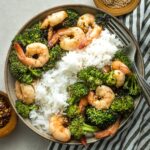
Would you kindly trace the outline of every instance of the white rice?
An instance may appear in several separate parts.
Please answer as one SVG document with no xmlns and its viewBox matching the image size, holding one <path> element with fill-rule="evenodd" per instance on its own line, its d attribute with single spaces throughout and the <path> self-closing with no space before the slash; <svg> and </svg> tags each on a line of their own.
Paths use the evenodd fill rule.
<svg viewBox="0 0 150 150">
<path fill-rule="evenodd" d="M 109 64 L 114 55 L 118 49 L 117 47 L 122 45 L 122 43 L 117 39 L 115 35 L 111 34 L 110 34 L 108 30 L 103 30 L 99 38 L 93 40 L 92 43 L 82 50 L 71 51 L 69 52 L 64 56 L 62 58 L 59 62 L 57 62 L 56 68 L 48 71 L 44 74 L 43 74 L 42 78 L 38 83 L 35 88 L 36 94 L 36 98 L 35 100 L 36 104 L 40 105 L 40 109 L 37 111 L 32 111 L 30 114 L 31 121 L 33 125 L 37 127 L 37 128 L 45 131 L 48 132 L 48 119 L 52 114 L 57 113 L 62 113 L 65 108 L 67 105 L 66 101 L 68 97 L 68 94 L 66 89 L 68 85 L 72 84 L 72 83 L 76 82 L 77 78 L 76 76 L 77 72 L 84 68 L 88 66 L 92 66 L 93 65 L 99 68 L 102 68 L 105 64 Z"/>
</svg>

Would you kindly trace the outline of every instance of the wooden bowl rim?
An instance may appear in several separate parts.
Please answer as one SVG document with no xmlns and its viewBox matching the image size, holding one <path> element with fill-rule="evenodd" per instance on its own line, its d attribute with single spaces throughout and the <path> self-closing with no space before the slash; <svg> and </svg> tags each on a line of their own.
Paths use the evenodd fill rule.
<svg viewBox="0 0 150 150">
<path fill-rule="evenodd" d="M 0 90 L 0 98 L 1 96 L 4 97 L 7 102 L 8 102 L 11 107 L 12 107 L 12 106 L 9 99 L 8 95 L 4 92 Z"/>
<path fill-rule="evenodd" d="M 127 6 L 120 8 L 114 8 L 108 7 L 108 6 L 104 4 L 102 0 L 94 0 L 95 5 L 99 8 L 100 8 L 105 11 L 113 15 L 114 16 L 119 16 L 127 14 L 134 10 L 137 6 L 139 4 L 140 0 L 130 0 L 132 1 L 128 4 L 127 5 Z"/>
<path fill-rule="evenodd" d="M 2 135 L 0 135 L 0 138 L 2 138 L 12 133 L 15 128 L 16 128 L 17 122 L 17 115 L 10 101 L 8 96 L 5 92 L 1 91 L 0 92 L 0 97 L 4 97 L 4 101 L 5 99 L 10 106 L 11 108 L 11 116 L 9 121 L 4 127 L 0 128 L 0 132 L 2 132 Z M 12 121 L 14 121 L 13 123 L 12 125 Z M 11 122 L 11 127 L 10 125 Z M 4 131 L 5 129 L 5 133 Z"/>
</svg>

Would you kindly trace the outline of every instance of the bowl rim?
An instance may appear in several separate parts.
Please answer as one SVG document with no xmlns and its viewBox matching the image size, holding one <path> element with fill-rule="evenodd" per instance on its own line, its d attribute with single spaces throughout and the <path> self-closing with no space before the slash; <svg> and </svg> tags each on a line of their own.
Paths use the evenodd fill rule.
<svg viewBox="0 0 150 150">
<path fill-rule="evenodd" d="M 85 7 L 94 10 L 103 12 L 107 14 L 115 20 L 125 31 L 131 38 L 133 41 L 139 54 L 139 56 L 141 60 L 141 67 L 142 65 L 141 75 L 144 76 L 145 72 L 144 67 L 144 63 L 140 49 L 138 44 L 136 40 L 133 35 L 124 24 L 122 24 L 120 20 L 113 16 L 109 13 L 103 10 L 102 9 L 87 5 L 81 4 L 64 4 L 66 5 L 61 5 L 53 7 L 51 7 L 45 10 L 38 13 L 32 17 L 25 23 L 21 27 L 15 35 L 14 37 L 23 31 L 27 25 L 28 26 L 30 24 L 40 16 L 49 12 L 50 11 L 54 11 L 58 9 L 66 9 L 68 7 Z M 30 126 L 25 120 L 17 111 L 14 104 L 13 103 L 11 99 L 11 97 L 9 93 L 8 83 L 7 76 L 6 76 L 8 73 L 8 60 L 10 52 L 12 45 L 12 41 L 11 43 L 8 50 L 5 62 L 4 76 L 5 86 L 6 92 L 7 92 L 10 103 L 22 122 L 35 133 L 50 141 L 55 142 L 60 144 L 71 145 L 83 145 L 80 143 L 76 143 L 70 142 L 66 143 L 53 139 L 49 139 L 40 132 L 38 132 L 38 129 L 34 129 L 37 127 Z M 126 124 L 133 114 L 133 113 L 138 106 L 141 100 L 141 96 L 140 95 L 139 100 L 134 110 L 126 120 L 119 128 L 119 130 Z M 86 143 L 89 144 L 94 143 L 99 141 L 102 139 L 97 139 L 97 140 L 90 142 Z"/>
<path fill-rule="evenodd" d="M 127 14 L 131 12 L 137 7 L 140 2 L 140 0 L 133 0 L 126 5 L 126 6 L 119 8 L 112 8 L 104 4 L 105 3 L 101 0 L 93 0 L 95 4 L 98 8 L 102 8 L 106 11 L 110 13 L 115 16 L 119 16 Z"/>
</svg>

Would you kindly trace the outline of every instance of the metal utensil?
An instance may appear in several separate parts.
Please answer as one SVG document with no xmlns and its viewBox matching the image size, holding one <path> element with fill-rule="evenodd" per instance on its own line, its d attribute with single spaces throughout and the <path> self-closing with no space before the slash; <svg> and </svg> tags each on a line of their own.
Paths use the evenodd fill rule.
<svg viewBox="0 0 150 150">
<path fill-rule="evenodd" d="M 150 106 L 150 86 L 144 78 L 139 72 L 136 66 L 135 61 L 136 51 L 136 47 L 133 47 L 133 43 L 132 45 L 129 40 L 125 37 L 123 36 L 121 32 L 116 30 L 115 24 L 111 19 L 109 23 L 108 21 L 107 27 L 110 32 L 117 35 L 123 44 L 124 46 L 123 50 L 124 50 L 127 55 L 130 59 L 132 63 L 132 67 L 135 72 L 139 83 L 143 92 L 143 94 L 145 97 L 149 106 Z"/>
<path fill-rule="evenodd" d="M 137 68 L 135 63 L 135 59 L 136 49 L 131 46 L 131 44 L 129 44 L 129 45 L 123 48 L 123 49 L 127 55 L 130 59 L 132 63 L 132 67 L 135 72 L 139 83 L 143 92 L 143 96 L 144 95 L 149 106 L 150 108 L 150 86 L 144 78 L 139 72 Z"/>
</svg>

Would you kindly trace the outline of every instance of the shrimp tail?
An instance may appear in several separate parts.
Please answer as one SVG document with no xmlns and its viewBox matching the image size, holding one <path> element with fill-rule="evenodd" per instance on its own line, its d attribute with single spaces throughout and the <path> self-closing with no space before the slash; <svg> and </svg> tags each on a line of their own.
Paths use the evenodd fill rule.
<svg viewBox="0 0 150 150">
<path fill-rule="evenodd" d="M 85 38 L 82 40 L 80 46 L 79 44 L 79 49 L 81 49 L 85 47 L 91 43 L 92 39 L 91 37 L 90 39 L 90 35 L 92 31 L 91 30 L 90 28 Z"/>
<path fill-rule="evenodd" d="M 82 114 L 83 112 L 84 114 L 85 108 L 88 104 L 87 98 L 85 97 L 81 99 L 79 103 L 79 109 Z"/>
<path fill-rule="evenodd" d="M 95 138 L 100 139 L 104 138 L 108 136 L 113 135 L 116 133 L 119 128 L 120 124 L 120 119 L 118 119 L 115 123 L 105 130 L 95 133 Z"/>
<path fill-rule="evenodd" d="M 86 38 L 82 41 L 81 42 L 78 48 L 81 49 L 87 46 L 88 44 L 88 40 Z"/>
<path fill-rule="evenodd" d="M 80 141 L 85 147 L 87 144 L 86 137 L 84 135 L 80 140 Z"/>
<path fill-rule="evenodd" d="M 25 59 L 25 57 L 26 57 L 22 48 L 19 43 L 15 42 L 14 45 L 14 47 L 17 53 L 17 55 L 20 60 Z"/>
<path fill-rule="evenodd" d="M 53 31 L 54 32 L 52 27 L 51 26 L 48 30 L 48 38 L 47 36 L 48 41 L 50 41 L 53 35 Z"/>
<path fill-rule="evenodd" d="M 59 34 L 55 33 L 52 37 L 48 42 L 49 46 L 51 47 L 55 45 L 59 39 L 60 38 Z"/>
<path fill-rule="evenodd" d="M 53 44 L 51 40 L 47 42 L 49 43 L 48 44 L 50 48 L 53 47 L 54 44 Z"/>
</svg>

